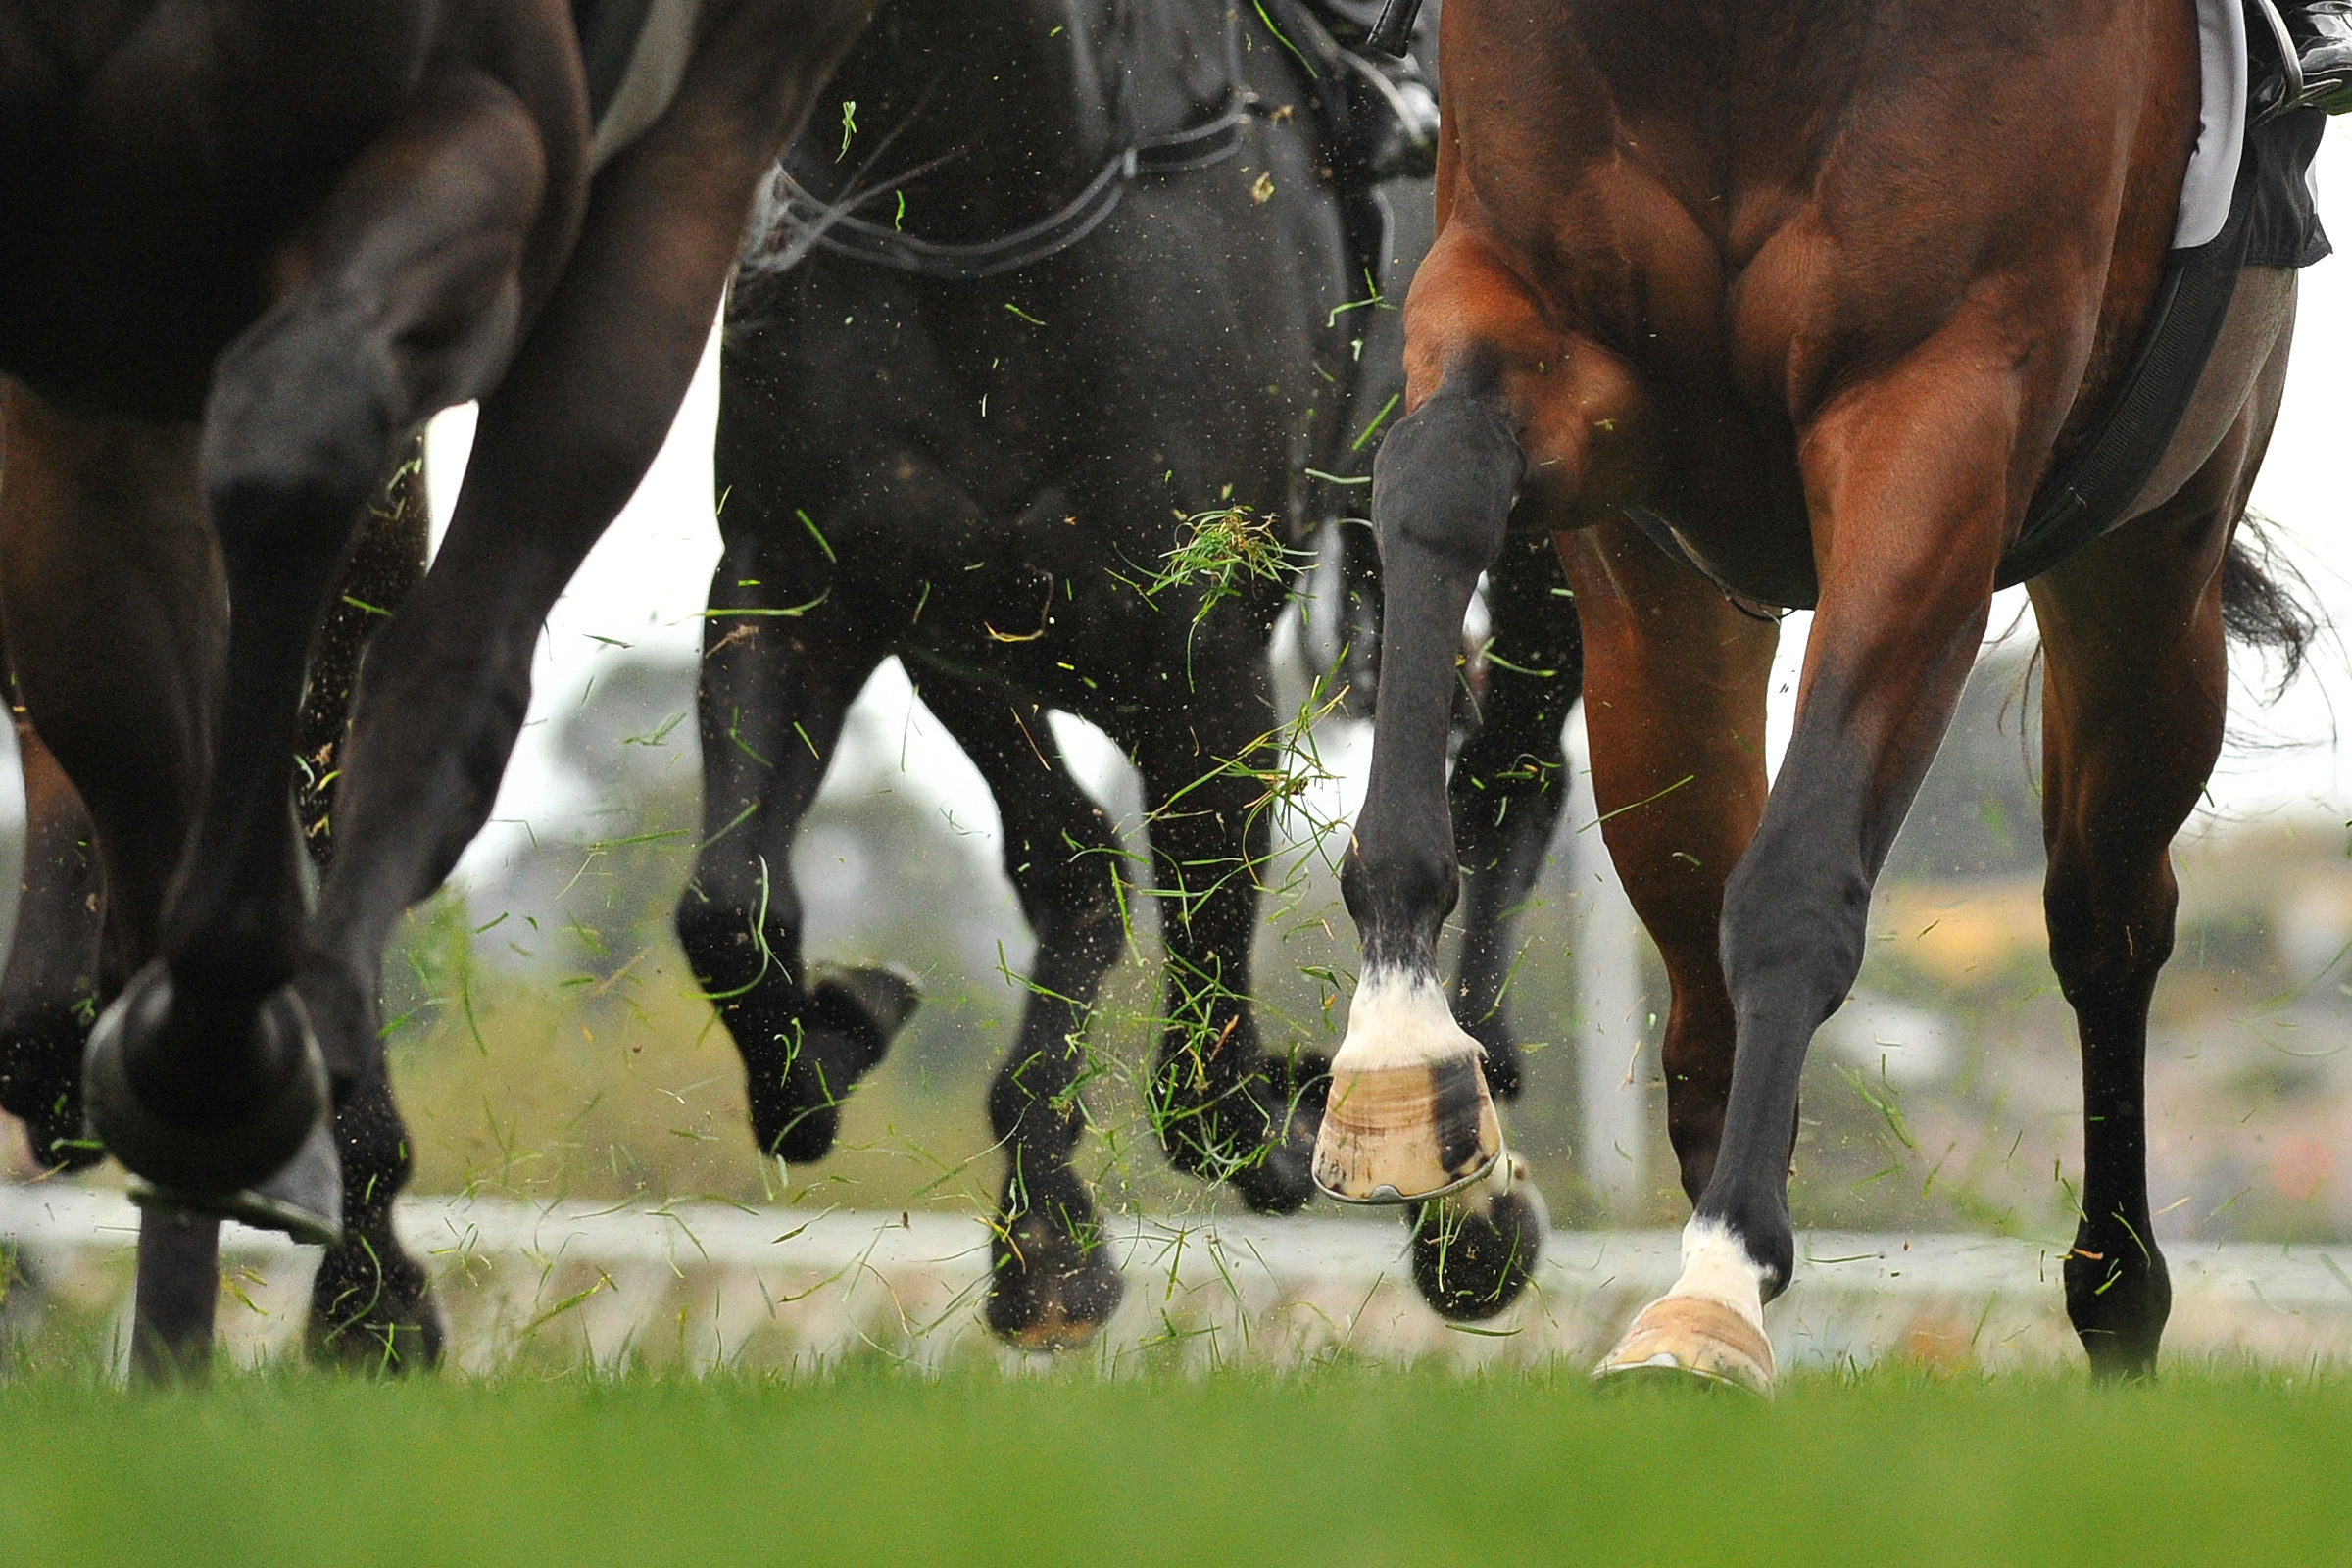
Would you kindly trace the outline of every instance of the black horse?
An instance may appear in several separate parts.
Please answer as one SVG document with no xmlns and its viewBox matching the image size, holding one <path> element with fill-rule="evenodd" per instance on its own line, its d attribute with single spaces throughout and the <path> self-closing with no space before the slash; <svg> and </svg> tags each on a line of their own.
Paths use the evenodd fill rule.
<svg viewBox="0 0 2352 1568">
<path fill-rule="evenodd" d="M 92 1132 L 144 1182 L 139 1348 L 151 1369 L 209 1347 L 216 1219 L 225 1214 L 335 1243 L 399 1187 L 408 1164 L 396 1115 L 329 1121 L 381 1080 L 376 980 L 392 923 L 441 880 L 487 814 L 526 704 L 531 652 L 545 611 L 652 462 L 699 360 L 758 187 L 869 9 L 854 0 L 0 0 L 0 404 L 9 471 L 0 493 L 0 611 L 23 711 L 92 816 L 114 950 L 80 1087 Z M 306 666 L 374 494 L 415 427 L 439 408 L 476 397 L 484 404 L 472 460 L 439 559 L 371 645 L 335 794 L 333 863 L 312 903 L 292 811 Z M 429 1349 L 420 1277 L 373 1322 L 391 1353 Z"/>
<path fill-rule="evenodd" d="M 759 1145 L 794 1162 L 819 1158 L 833 1146 L 843 1095 L 877 1063 L 917 1000 L 891 972 L 806 965 L 789 852 L 858 691 L 892 654 L 990 784 L 1003 816 L 1004 863 L 1038 942 L 1020 1032 L 989 1098 L 1007 1164 L 988 1318 L 997 1333 L 1031 1347 L 1083 1343 L 1119 1298 L 1085 1182 L 1073 1169 L 1084 1033 L 1099 984 L 1126 944 L 1116 837 L 1056 752 L 1046 710 L 1082 714 L 1111 736 L 1141 770 L 1168 967 L 1152 1114 L 1172 1161 L 1277 1214 L 1305 1203 L 1325 1062 L 1313 1051 L 1266 1048 L 1250 1007 L 1250 950 L 1270 834 L 1262 772 L 1278 764 L 1266 645 L 1295 574 L 1285 553 L 1348 497 L 1308 472 L 1365 468 L 1373 427 L 1401 385 L 1391 318 L 1342 308 L 1368 297 L 1356 259 L 1379 213 L 1333 188 L 1315 121 L 1326 89 L 1307 19 L 1284 6 L 1259 17 L 1217 0 L 906 0 L 885 6 L 828 93 L 848 104 L 840 137 L 809 137 L 779 170 L 771 227 L 749 254 L 724 353 L 715 476 L 726 551 L 713 582 L 701 701 L 708 842 L 677 917 L 681 939 L 744 1055 Z M 1495 840 L 1489 917 L 1509 908 L 1540 861 L 1564 702 L 1575 693 L 1573 618 L 1564 642 L 1519 650 L 1521 667 L 1567 668 L 1531 703 L 1511 695 L 1472 755 L 1494 781 L 1481 821 L 1509 794 L 1539 796 Z M 1423 1284 L 1446 1310 L 1487 1316 L 1517 1295 L 1542 1227 L 1524 1191 L 1496 1226 L 1485 1205 L 1421 1227 Z M 1494 1004 L 1504 941 L 1495 930 L 1471 945 L 1469 1003 L 1516 1089 L 1516 1056 Z M 1172 543 L 1217 537 L 1263 565 L 1188 581 L 1165 564 Z"/>
</svg>

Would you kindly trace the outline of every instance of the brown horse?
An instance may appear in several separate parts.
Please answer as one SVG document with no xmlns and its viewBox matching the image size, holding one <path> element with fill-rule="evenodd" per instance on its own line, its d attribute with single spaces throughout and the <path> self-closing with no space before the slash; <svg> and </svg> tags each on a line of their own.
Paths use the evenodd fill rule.
<svg viewBox="0 0 2352 1568">
<path fill-rule="evenodd" d="M 2115 528 L 2054 566 L 2013 554 L 2039 482 L 2081 447 L 2118 388 L 2159 291 L 2200 117 L 2197 13 L 2188 0 L 2056 0 L 2034 6 L 1875 0 L 1482 0 L 1446 8 L 1438 239 L 1407 305 L 1409 416 L 1381 454 L 1374 506 L 1388 590 L 1375 760 L 1345 882 L 1365 958 L 1318 1152 L 1318 1179 L 1347 1197 L 1413 1197 L 1476 1178 L 1500 1147 L 1474 1048 L 1451 1024 L 1429 956 L 1457 882 L 1445 820 L 1446 725 L 1463 607 L 1513 530 L 1554 537 L 1586 636 L 1588 722 L 1608 845 L 1674 986 L 1663 1046 L 1671 1134 L 1693 1211 L 1674 1291 L 1642 1312 L 1602 1370 L 1657 1369 L 1768 1387 L 1774 1366 L 1761 1307 L 1788 1284 L 1794 1257 L 1787 1192 L 1803 1054 L 1857 974 L 1873 881 L 1952 713 L 1998 584 L 2027 575 L 2043 639 L 2050 956 L 2082 1030 L 2086 1171 L 2066 1299 L 2096 1371 L 2145 1374 L 2170 1305 L 2145 1196 L 2142 1061 L 2151 990 L 2172 946 L 2176 892 L 2167 853 L 2219 754 L 2226 703 L 2225 638 L 2280 602 L 2233 539 L 2281 394 L 2294 299 L 2291 270 L 2230 266 L 2235 292 L 2193 398 Z M 1776 627 L 1717 587 L 1771 606 L 1817 604 L 1791 745 L 1768 794 L 1761 738 Z M 1655 548 L 1628 512 L 1642 514 L 1715 583 Z"/>
<path fill-rule="evenodd" d="M 532 647 L 545 612 L 657 453 L 707 341 L 756 189 L 869 9 L 861 0 L 0 0 L 0 372 L 6 372 L 7 485 L 0 492 L 0 609 L 24 711 L 89 811 L 126 983 L 92 1030 L 83 1087 L 90 1128 L 145 1184 L 141 1312 L 193 1349 L 216 1281 L 185 1255 L 186 1214 L 236 1216 L 323 1242 L 343 1236 L 343 1182 L 327 1112 L 381 1080 L 376 994 L 382 950 L 401 911 L 436 887 L 485 817 L 525 709 Z M 473 397 L 484 405 L 470 467 L 438 561 L 371 646 L 335 799 L 336 857 L 311 907 L 291 807 L 306 663 L 365 509 L 411 430 L 435 410 Z"/>
</svg>

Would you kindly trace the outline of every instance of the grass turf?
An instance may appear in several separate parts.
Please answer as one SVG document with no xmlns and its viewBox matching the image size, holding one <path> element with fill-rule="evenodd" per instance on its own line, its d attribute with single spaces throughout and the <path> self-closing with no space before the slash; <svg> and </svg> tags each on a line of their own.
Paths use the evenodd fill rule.
<svg viewBox="0 0 2352 1568">
<path fill-rule="evenodd" d="M 1008 1380 L 965 1371 L 935 1380 L 858 1369 L 816 1381 L 506 1379 L 384 1385 L 292 1374 L 222 1377 L 209 1392 L 139 1396 L 53 1375 L 0 1387 L 0 1537 L 44 1568 L 77 1564 L 373 1564 L 1072 1563 L 1600 1564 L 2308 1564 L 2352 1560 L 2352 1380 L 2176 1370 L 2158 1387 L 2100 1391 L 2059 1378 L 1939 1381 L 1897 1373 L 1790 1379 L 1778 1403 L 1654 1391 L 1595 1395 L 1576 1374 L 1478 1378 L 1340 1366 L 1298 1375 L 1111 1382 L 1062 1375 Z"/>
</svg>

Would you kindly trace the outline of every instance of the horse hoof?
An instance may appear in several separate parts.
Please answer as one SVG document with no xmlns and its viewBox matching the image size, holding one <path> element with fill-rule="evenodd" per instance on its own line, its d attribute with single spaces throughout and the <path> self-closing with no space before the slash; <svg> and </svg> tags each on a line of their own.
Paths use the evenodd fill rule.
<svg viewBox="0 0 2352 1568">
<path fill-rule="evenodd" d="M 84 1102 L 91 1132 L 122 1164 L 157 1187 L 177 1194 L 228 1194 L 265 1185 L 299 1157 L 328 1113 L 328 1084 L 324 1061 L 301 999 L 291 987 L 280 987 L 263 1000 L 251 1022 L 255 1059 L 279 1066 L 276 1077 L 252 1107 L 230 1122 L 198 1129 L 168 1118 L 142 1100 L 131 1081 L 132 1054 L 175 1027 L 173 983 L 160 958 L 144 966 L 101 1016 L 90 1036 L 84 1060 Z"/>
<path fill-rule="evenodd" d="M 1425 1204 L 1416 1211 L 1410 1253 L 1411 1272 L 1422 1296 L 1441 1316 L 1459 1322 L 1493 1318 L 1511 1306 L 1530 1285 L 1548 1227 L 1548 1213 L 1521 1156 L 1505 1153 L 1486 1181 L 1456 1197 Z"/>
<path fill-rule="evenodd" d="M 809 1003 L 800 1023 L 798 1045 L 763 1088 L 760 1071 L 753 1071 L 752 1103 L 756 1133 L 763 1149 L 792 1164 L 812 1163 L 829 1153 L 839 1134 L 840 1109 L 853 1086 L 881 1062 L 895 1037 L 919 1006 L 922 991 L 915 980 L 893 967 L 812 965 L 809 972 Z"/>
<path fill-rule="evenodd" d="M 1704 1297 L 1667 1296 L 1647 1305 L 1592 1374 L 1596 1382 L 1642 1381 L 1740 1389 L 1763 1396 L 1771 1396 L 1776 1367 L 1768 1336 L 1732 1307 Z"/>
<path fill-rule="evenodd" d="M 1489 1174 L 1503 1152 L 1501 1130 L 1478 1056 L 1470 1053 L 1403 1066 L 1350 1067 L 1345 1047 L 1333 1064 L 1330 1090 L 1311 1167 L 1315 1184 L 1330 1198 L 1350 1203 L 1400 1203 L 1428 1201 L 1461 1191 Z"/>
<path fill-rule="evenodd" d="M 266 1180 L 250 1187 L 220 1191 L 207 1191 L 169 1187 L 136 1176 L 128 1185 L 128 1196 L 140 1206 L 231 1219 L 255 1229 L 282 1231 L 299 1243 L 332 1247 L 343 1240 L 342 1202 L 343 1183 L 339 1156 L 329 1123 L 321 1116 L 294 1157 Z"/>
<path fill-rule="evenodd" d="M 985 1313 L 990 1331 L 1017 1349 L 1042 1352 L 1077 1349 L 1089 1345 L 1115 1311 L 1123 1296 L 1123 1283 L 1100 1242 L 1084 1243 L 1054 1224 L 1045 1213 L 1031 1212 L 1009 1222 L 994 1246 L 995 1267 Z"/>
<path fill-rule="evenodd" d="M 348 1245 L 329 1251 L 314 1280 L 312 1309 L 305 1335 L 306 1351 L 313 1364 L 357 1373 L 376 1374 L 429 1371 L 441 1364 L 448 1329 L 423 1266 L 397 1250 Z"/>
</svg>

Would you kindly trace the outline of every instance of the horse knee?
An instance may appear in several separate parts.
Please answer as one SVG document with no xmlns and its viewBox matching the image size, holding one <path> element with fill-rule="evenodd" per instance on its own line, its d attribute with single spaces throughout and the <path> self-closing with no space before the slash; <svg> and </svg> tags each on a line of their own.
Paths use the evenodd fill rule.
<svg viewBox="0 0 2352 1568">
<path fill-rule="evenodd" d="M 1502 547 L 1510 506 L 1525 472 L 1525 460 L 1508 408 L 1499 397 L 1477 388 L 1477 377 L 1449 377 L 1422 407 L 1394 427 L 1376 458 L 1373 508 L 1384 572 L 1394 571 L 1407 560 L 1474 579 L 1493 563 Z"/>
</svg>

